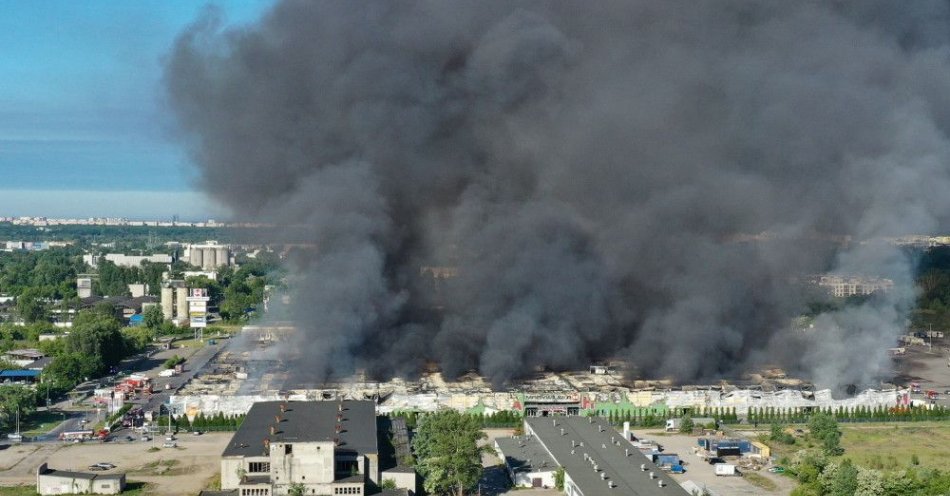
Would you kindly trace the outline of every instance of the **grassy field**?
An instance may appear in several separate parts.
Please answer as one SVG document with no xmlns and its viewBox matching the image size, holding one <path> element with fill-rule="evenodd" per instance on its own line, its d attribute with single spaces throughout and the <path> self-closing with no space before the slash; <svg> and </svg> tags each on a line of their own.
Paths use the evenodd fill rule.
<svg viewBox="0 0 950 496">
<path fill-rule="evenodd" d="M 843 433 L 842 445 L 846 451 L 842 458 L 849 458 L 859 465 L 872 468 L 888 470 L 903 468 L 911 464 L 914 454 L 919 461 L 919 465 L 946 470 L 950 465 L 950 422 L 921 422 L 919 423 L 877 423 L 841 425 Z"/>
<path fill-rule="evenodd" d="M 44 434 L 48 432 L 54 427 L 64 420 L 64 416 L 60 413 L 44 412 L 34 412 L 21 426 L 22 433 L 27 436 L 36 436 Z"/>
<path fill-rule="evenodd" d="M 950 422 L 907 422 L 905 423 L 881 423 L 839 424 L 843 434 L 841 445 L 846 451 L 840 458 L 849 458 L 858 465 L 881 470 L 892 470 L 904 468 L 911 464 L 915 454 L 920 466 L 936 468 L 946 470 L 950 465 Z M 806 439 L 797 438 L 794 445 L 784 445 L 772 442 L 767 443 L 772 447 L 772 454 L 775 458 L 790 457 L 798 450 L 817 446 Z M 753 433 L 747 432 L 752 438 L 756 437 Z"/>
</svg>

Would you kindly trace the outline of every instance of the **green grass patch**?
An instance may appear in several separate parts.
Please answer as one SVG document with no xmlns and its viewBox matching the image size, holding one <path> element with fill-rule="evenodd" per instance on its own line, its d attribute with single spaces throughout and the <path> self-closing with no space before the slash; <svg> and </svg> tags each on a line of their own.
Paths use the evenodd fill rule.
<svg viewBox="0 0 950 496">
<path fill-rule="evenodd" d="M 22 486 L 0 487 L 0 496 L 37 496 L 36 488 L 35 483 L 34 485 Z"/>
<path fill-rule="evenodd" d="M 915 459 L 920 466 L 944 470 L 950 466 L 950 422 L 915 422 L 913 423 L 893 423 L 839 424 L 843 434 L 841 446 L 846 450 L 842 458 L 849 458 L 858 465 L 879 470 L 897 470 L 910 466 Z"/>
<path fill-rule="evenodd" d="M 778 489 L 778 485 L 770 479 L 760 474 L 753 472 L 743 472 L 742 475 L 745 480 L 751 484 L 761 489 L 771 492 Z"/>
<path fill-rule="evenodd" d="M 173 346 L 176 348 L 182 347 L 187 348 L 199 348 L 205 346 L 207 339 L 203 342 L 192 339 L 188 339 L 186 340 L 182 340 L 174 341 Z"/>
<path fill-rule="evenodd" d="M 45 434 L 51 430 L 56 426 L 63 421 L 64 417 L 61 413 L 43 411 L 33 413 L 21 423 L 21 431 L 24 436 L 37 436 Z"/>
</svg>

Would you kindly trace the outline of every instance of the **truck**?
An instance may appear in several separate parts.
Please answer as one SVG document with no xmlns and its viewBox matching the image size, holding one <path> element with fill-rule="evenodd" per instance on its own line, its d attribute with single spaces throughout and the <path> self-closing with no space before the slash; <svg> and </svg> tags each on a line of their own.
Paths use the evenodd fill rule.
<svg viewBox="0 0 950 496">
<path fill-rule="evenodd" d="M 736 466 L 733 464 L 723 463 L 719 463 L 714 465 L 715 471 L 715 476 L 733 476 L 737 475 Z"/>
</svg>

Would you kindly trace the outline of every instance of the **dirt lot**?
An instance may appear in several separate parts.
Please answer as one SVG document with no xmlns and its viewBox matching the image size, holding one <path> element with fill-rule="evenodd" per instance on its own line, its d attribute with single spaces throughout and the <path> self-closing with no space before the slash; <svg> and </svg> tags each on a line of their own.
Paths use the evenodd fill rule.
<svg viewBox="0 0 950 496">
<path fill-rule="evenodd" d="M 202 435 L 182 434 L 177 437 L 178 448 L 161 448 L 162 438 L 148 442 L 114 442 L 106 443 L 90 442 L 79 444 L 40 444 L 13 446 L 0 450 L 0 485 L 9 486 L 35 483 L 35 469 L 45 461 L 54 469 L 86 471 L 89 465 L 99 462 L 113 463 L 119 467 L 105 473 L 115 472 L 126 473 L 129 481 L 141 481 L 149 483 L 148 494 L 175 496 L 195 494 L 205 487 L 210 479 L 219 475 L 221 453 L 231 437 L 232 433 L 209 433 Z M 149 451 L 153 446 L 160 449 Z"/>
</svg>

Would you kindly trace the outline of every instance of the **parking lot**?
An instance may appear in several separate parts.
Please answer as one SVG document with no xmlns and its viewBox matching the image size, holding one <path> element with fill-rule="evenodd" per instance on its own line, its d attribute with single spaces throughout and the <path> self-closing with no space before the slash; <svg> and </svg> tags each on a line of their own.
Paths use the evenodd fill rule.
<svg viewBox="0 0 950 496">
<path fill-rule="evenodd" d="M 722 496 L 753 496 L 766 494 L 780 496 L 789 495 L 796 485 L 794 481 L 786 477 L 762 471 L 756 472 L 774 482 L 779 487 L 773 491 L 768 491 L 753 485 L 741 476 L 716 476 L 714 466 L 709 464 L 694 452 L 697 436 L 653 430 L 646 431 L 639 430 L 634 431 L 636 436 L 654 440 L 664 447 L 664 453 L 677 453 L 685 463 L 686 473 L 670 475 L 681 484 L 690 479 L 700 488 L 705 487 L 714 494 Z"/>
</svg>

